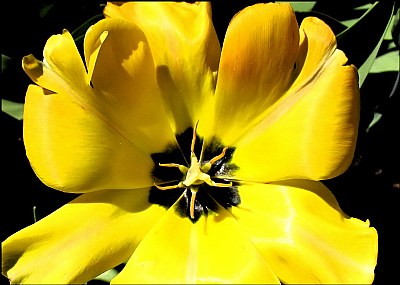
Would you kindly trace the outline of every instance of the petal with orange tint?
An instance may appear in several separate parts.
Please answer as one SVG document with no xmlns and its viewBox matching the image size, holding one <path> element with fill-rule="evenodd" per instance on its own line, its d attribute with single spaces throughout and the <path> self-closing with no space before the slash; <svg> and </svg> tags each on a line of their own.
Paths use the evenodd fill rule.
<svg viewBox="0 0 400 285">
<path fill-rule="evenodd" d="M 250 236 L 253 243 L 262 254 L 266 261 L 284 284 L 371 284 L 374 278 L 374 270 L 377 260 L 377 231 L 366 222 L 346 216 L 339 207 L 335 198 L 322 183 L 303 180 L 293 180 L 270 184 L 251 184 L 238 186 L 242 202 L 238 207 L 232 207 L 232 212 L 246 233 Z"/>
<path fill-rule="evenodd" d="M 258 4 L 245 8 L 232 19 L 228 27 L 223 45 L 216 89 L 216 102 L 213 127 L 209 131 L 221 139 L 225 145 L 232 145 L 255 124 L 260 120 L 260 116 L 264 110 L 276 102 L 291 85 L 293 67 L 297 57 L 299 38 L 299 30 L 295 15 L 289 3 L 269 3 L 267 4 Z"/>
<path fill-rule="evenodd" d="M 35 284 L 83 284 L 109 269 L 114 267 L 128 259 L 147 232 L 165 212 L 164 208 L 148 203 L 148 189 L 139 189 L 137 190 L 111 190 L 95 192 L 82 195 L 36 223 L 14 234 L 2 243 L 2 272 L 12 283 Z"/>
<path fill-rule="evenodd" d="M 255 127 L 246 134 L 237 144 L 232 162 L 241 167 L 236 174 L 237 178 L 249 181 L 267 182 L 297 178 L 316 180 L 332 178 L 344 172 L 352 162 L 357 136 L 357 131 L 359 119 L 359 93 L 357 81 L 357 72 L 354 66 L 343 66 L 347 59 L 341 50 L 337 50 L 305 86 L 287 94 L 266 111 L 265 118 Z"/>
<path fill-rule="evenodd" d="M 336 39 L 334 34 L 330 27 L 321 20 L 314 17 L 306 17 L 302 22 L 300 26 L 300 40 L 299 53 L 296 61 L 295 80 L 292 85 L 290 90 L 294 90 L 303 86 L 316 75 L 321 68 L 323 68 L 329 58 L 336 51 Z"/>
</svg>

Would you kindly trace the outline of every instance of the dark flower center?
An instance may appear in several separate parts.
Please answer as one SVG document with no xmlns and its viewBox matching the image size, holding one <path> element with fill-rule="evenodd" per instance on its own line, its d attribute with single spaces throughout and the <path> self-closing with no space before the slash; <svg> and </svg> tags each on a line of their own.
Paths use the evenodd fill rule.
<svg viewBox="0 0 400 285">
<path fill-rule="evenodd" d="M 186 131 L 176 136 L 178 145 L 169 145 L 164 152 L 151 154 L 155 166 L 152 172 L 152 175 L 155 182 L 154 186 L 150 189 L 149 202 L 163 206 L 168 208 L 175 204 L 175 210 L 177 214 L 183 217 L 188 217 L 192 222 L 196 222 L 202 215 L 218 211 L 221 206 L 226 208 L 240 204 L 240 197 L 238 191 L 238 182 L 221 177 L 231 176 L 239 167 L 231 162 L 235 148 L 223 146 L 217 138 L 213 138 L 203 144 L 203 138 L 199 137 L 196 132 L 196 128 L 188 128 Z"/>
</svg>

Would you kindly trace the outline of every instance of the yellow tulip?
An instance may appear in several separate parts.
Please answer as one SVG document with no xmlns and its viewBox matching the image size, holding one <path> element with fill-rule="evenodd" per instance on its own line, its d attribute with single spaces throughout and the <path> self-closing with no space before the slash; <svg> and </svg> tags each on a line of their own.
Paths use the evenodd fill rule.
<svg viewBox="0 0 400 285">
<path fill-rule="evenodd" d="M 243 9 L 230 22 L 221 49 L 211 18 L 211 3 L 128 2 L 120 5 L 108 3 L 104 10 L 105 18 L 89 28 L 85 36 L 83 61 L 70 33 L 66 30 L 49 38 L 45 46 L 43 62 L 30 55 L 23 58 L 23 68 L 34 82 L 27 90 L 24 114 L 24 140 L 28 158 L 37 176 L 47 185 L 55 189 L 82 195 L 46 217 L 12 235 L 2 243 L 2 272 L 14 283 L 56 284 L 85 283 L 114 266 L 127 263 L 111 283 L 262 283 L 266 284 L 333 283 L 372 284 L 377 258 L 377 232 L 369 223 L 347 216 L 340 208 L 335 198 L 321 181 L 340 175 L 347 169 L 353 158 L 359 119 L 359 93 L 356 67 L 347 64 L 346 54 L 336 48 L 336 39 L 330 28 L 320 19 L 308 16 L 299 27 L 290 4 L 256 4 Z"/>
</svg>

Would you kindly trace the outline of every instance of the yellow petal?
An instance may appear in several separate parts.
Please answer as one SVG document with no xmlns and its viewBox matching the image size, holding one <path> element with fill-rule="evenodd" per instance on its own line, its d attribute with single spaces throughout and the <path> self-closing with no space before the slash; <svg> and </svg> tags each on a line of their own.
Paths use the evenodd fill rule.
<svg viewBox="0 0 400 285">
<path fill-rule="evenodd" d="M 69 97 L 84 108 L 89 108 L 93 103 L 92 89 L 84 65 L 77 48 L 71 35 L 66 29 L 62 34 L 53 35 L 49 38 L 44 48 L 44 58 L 43 62 L 38 60 L 32 55 L 24 56 L 22 63 L 22 67 L 29 77 L 38 85 L 50 91 L 49 93 L 58 93 L 62 92 L 68 94 Z"/>
<path fill-rule="evenodd" d="M 86 33 L 84 45 L 86 62 L 88 66 L 96 104 L 98 109 L 112 122 L 114 126 L 141 149 L 146 152 L 151 153 L 163 151 L 167 144 L 174 142 L 175 138 L 165 113 L 156 80 L 155 68 L 146 37 L 140 29 L 133 23 L 117 19 L 105 19 L 90 27 Z"/>
<path fill-rule="evenodd" d="M 181 133 L 189 127 L 193 127 L 207 106 L 204 102 L 208 101 L 214 90 L 214 78 L 213 74 L 217 69 L 219 60 L 220 50 L 218 39 L 212 23 L 210 3 L 200 2 L 194 4 L 184 3 L 150 2 L 128 2 L 119 6 L 108 3 L 104 10 L 105 16 L 113 18 L 121 18 L 135 23 L 143 30 L 149 42 L 157 70 L 157 79 L 165 104 L 166 109 L 171 119 L 171 124 L 175 133 Z"/>
<path fill-rule="evenodd" d="M 67 31 L 60 35 L 52 36 L 45 45 L 45 61 L 41 62 L 30 56 L 24 57 L 23 66 L 28 75 L 40 86 L 53 92 L 43 91 L 32 86 L 27 92 L 24 128 L 25 142 L 29 159 L 34 169 L 41 180 L 51 187 L 65 191 L 79 192 L 81 187 L 87 191 L 110 188 L 135 188 L 153 185 L 150 175 L 153 167 L 150 154 L 163 151 L 167 145 L 175 142 L 175 138 L 162 107 L 162 103 L 156 82 L 154 64 L 146 39 L 142 31 L 132 23 L 116 19 L 109 19 L 98 22 L 89 29 L 85 38 L 85 51 L 89 69 L 89 75 L 84 70 L 84 66 L 71 36 Z M 83 68 L 83 72 L 78 72 L 79 67 Z"/>
<path fill-rule="evenodd" d="M 152 153 L 162 151 L 168 143 L 173 143 L 175 139 L 166 117 L 156 82 L 154 65 L 147 41 L 142 31 L 135 24 L 115 19 L 108 19 L 101 21 L 90 27 L 85 37 L 85 52 L 89 73 L 87 73 L 71 35 L 65 29 L 62 35 L 54 35 L 47 41 L 44 51 L 45 58 L 43 63 L 35 59 L 32 55 L 23 58 L 23 68 L 36 84 L 54 92 L 66 94 L 83 108 L 104 117 L 124 136 L 145 152 Z M 154 140 L 154 134 L 157 134 L 158 140 Z"/>
<path fill-rule="evenodd" d="M 182 218 L 177 215 L 173 206 L 169 209 L 164 217 L 153 227 L 140 244 L 120 274 L 111 281 L 115 284 L 123 283 L 130 284 L 136 283 L 165 284 L 223 283 L 233 284 L 238 283 L 247 283 L 280 284 L 278 279 L 261 257 L 259 253 L 243 233 L 237 223 L 224 208 L 215 216 L 202 217 L 194 224 L 187 218 Z"/>
<path fill-rule="evenodd" d="M 301 85 L 306 85 L 308 80 L 322 68 L 323 68 L 325 63 L 336 50 L 336 39 L 334 33 L 322 20 L 314 17 L 306 17 L 302 22 L 300 26 L 300 38 L 299 53 L 296 62 L 296 67 L 295 74 L 296 78 L 294 83 L 292 84 L 291 89 L 293 90 Z"/>
<path fill-rule="evenodd" d="M 79 52 L 71 35 L 67 30 L 63 30 L 63 33 L 51 36 L 46 43 L 43 54 L 46 65 L 53 71 L 60 76 L 64 78 L 68 78 L 69 84 L 80 88 L 84 88 L 88 87 L 88 79 L 85 67 L 80 56 Z M 49 89 L 56 92 L 59 91 L 48 88 Z"/>
<path fill-rule="evenodd" d="M 107 270 L 127 260 L 146 233 L 165 211 L 162 207 L 148 203 L 148 189 L 139 189 L 137 190 L 109 190 L 84 194 L 36 223 L 14 234 L 2 243 L 2 271 L 13 283 L 32 284 L 68 284 L 72 283 L 83 284 Z"/>
<path fill-rule="evenodd" d="M 292 71 L 297 55 L 299 39 L 299 33 L 298 26 L 294 12 L 288 3 L 270 3 L 266 4 L 258 4 L 245 8 L 234 17 L 228 27 L 223 45 L 216 89 L 215 123 L 211 132 L 223 140 L 224 145 L 231 145 L 259 120 L 263 111 L 279 99 L 288 88 L 292 78 Z"/>
<path fill-rule="evenodd" d="M 125 189 L 151 186 L 153 182 L 150 175 L 153 167 L 153 163 L 149 154 L 138 149 L 115 129 L 106 118 L 99 116 L 96 112 L 92 112 L 75 103 L 67 93 L 50 94 L 40 87 L 35 85 L 30 85 L 26 95 L 24 114 L 24 141 L 28 158 L 34 170 L 40 179 L 47 185 L 56 189 L 71 192 L 79 192 L 113 188 Z"/>
<path fill-rule="evenodd" d="M 340 174 L 346 170 L 353 159 L 359 119 L 359 93 L 357 81 L 357 72 L 354 66 L 343 66 L 347 59 L 341 50 L 336 50 L 319 71 L 304 85 L 296 90 L 292 90 L 266 111 L 265 118 L 255 127 L 246 134 L 237 145 L 233 160 L 240 168 L 237 174 L 238 178 L 250 181 L 258 181 L 267 182 L 287 179 L 302 178 L 317 180 L 332 178 Z"/>
<path fill-rule="evenodd" d="M 66 29 L 62 32 L 64 33 L 51 36 L 46 43 L 44 50 L 44 61 L 42 62 L 37 60 L 33 55 L 29 55 L 23 58 L 22 67 L 30 78 L 37 84 L 53 92 L 59 92 L 72 86 L 77 90 L 88 91 L 89 84 L 86 70 L 73 39 L 70 33 Z M 85 100 L 85 96 L 81 96 L 81 100 Z"/>
<path fill-rule="evenodd" d="M 369 227 L 369 223 L 345 215 L 339 207 L 334 197 L 322 183 L 302 180 L 292 180 L 273 184 L 259 184 L 243 185 L 239 187 L 242 203 L 237 207 L 232 207 L 232 213 L 251 238 L 253 244 L 257 247 L 278 277 L 285 284 L 316 284 L 371 284 L 374 277 L 374 270 L 377 259 L 377 234 L 374 228 Z"/>
</svg>

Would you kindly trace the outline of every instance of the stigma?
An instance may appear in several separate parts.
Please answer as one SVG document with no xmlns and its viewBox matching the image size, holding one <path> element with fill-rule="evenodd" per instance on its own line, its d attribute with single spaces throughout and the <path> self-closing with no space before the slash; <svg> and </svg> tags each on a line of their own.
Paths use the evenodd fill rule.
<svg viewBox="0 0 400 285">
<path fill-rule="evenodd" d="M 180 216 L 189 218 L 194 224 L 202 215 L 217 214 L 222 207 L 226 209 L 233 206 L 237 206 L 240 202 L 240 198 L 238 190 L 239 182 L 233 179 L 235 173 L 239 168 L 236 164 L 232 163 L 232 158 L 235 151 L 234 147 L 223 145 L 219 139 L 215 137 L 211 137 L 204 139 L 197 134 L 197 130 L 198 123 L 192 128 L 188 128 L 183 132 L 176 135 L 176 140 L 177 144 L 170 144 L 166 146 L 163 152 L 150 154 L 155 166 L 152 171 L 152 177 L 155 181 L 154 186 L 150 187 L 148 202 L 160 205 L 167 208 L 174 207 L 176 213 Z"/>
<path fill-rule="evenodd" d="M 166 186 L 162 186 L 155 184 L 154 185 L 157 189 L 162 190 L 169 190 L 179 188 L 185 188 L 190 190 L 191 194 L 189 212 L 191 218 L 194 219 L 196 195 L 198 191 L 200 185 L 204 184 L 214 187 L 232 187 L 232 182 L 225 183 L 221 183 L 213 181 L 210 176 L 210 175 L 206 173 L 210 170 L 213 164 L 224 157 L 228 148 L 229 147 L 224 147 L 221 153 L 213 158 L 209 161 L 201 165 L 194 151 L 196 139 L 196 133 L 198 122 L 193 130 L 193 133 L 191 145 L 190 162 L 190 167 L 175 163 L 159 163 L 159 166 L 164 167 L 177 167 L 181 172 L 184 175 L 185 179 L 174 185 Z"/>
</svg>

